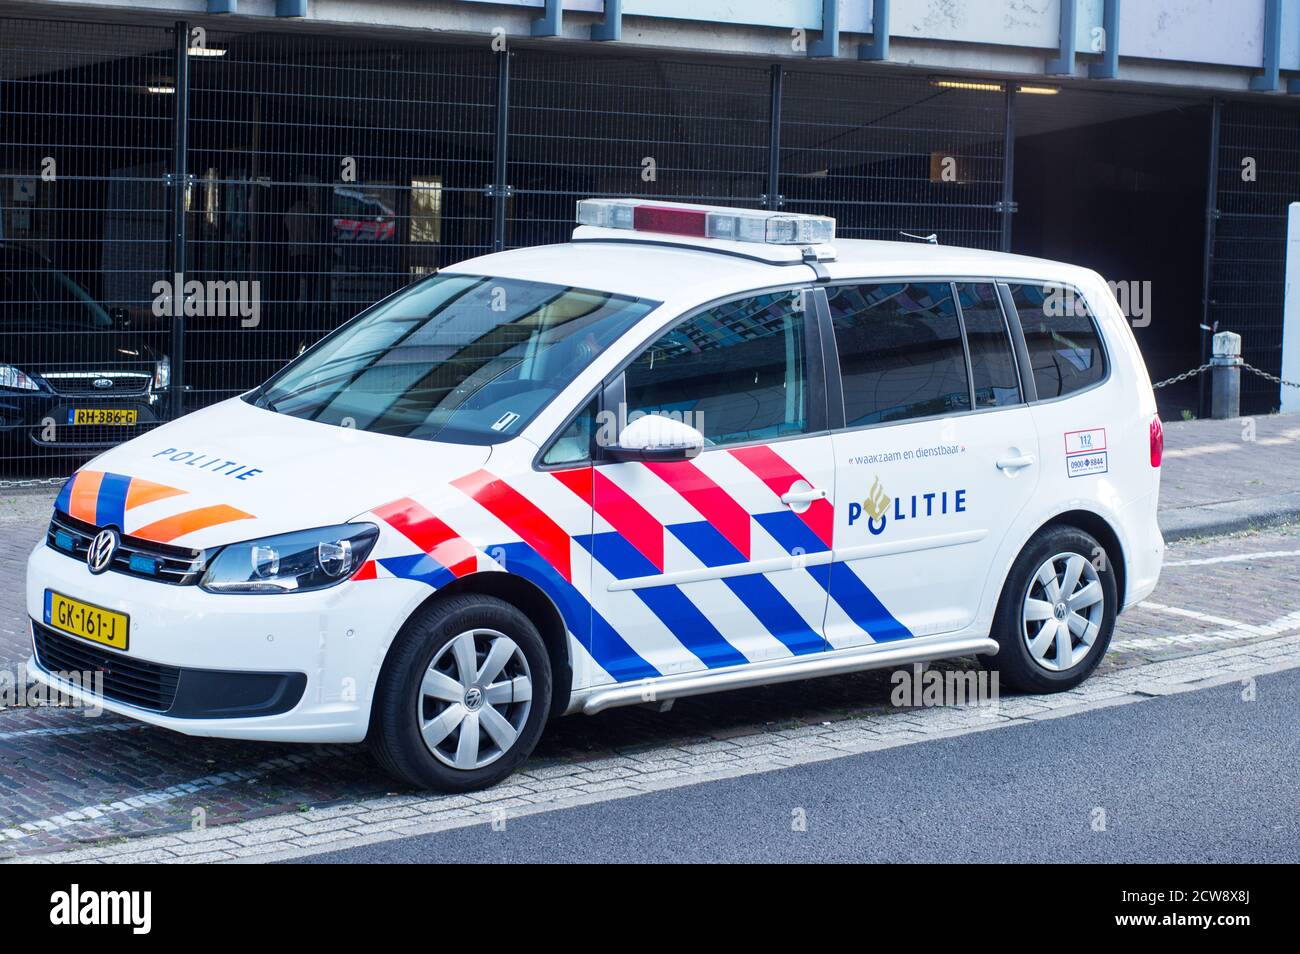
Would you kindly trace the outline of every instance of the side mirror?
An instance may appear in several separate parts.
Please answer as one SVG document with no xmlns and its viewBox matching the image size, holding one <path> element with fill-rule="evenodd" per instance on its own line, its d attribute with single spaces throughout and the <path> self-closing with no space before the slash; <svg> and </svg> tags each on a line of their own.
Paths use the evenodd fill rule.
<svg viewBox="0 0 1300 954">
<path fill-rule="evenodd" d="M 619 461 L 655 461 L 660 462 L 686 460 L 699 454 L 704 446 L 705 439 L 701 432 L 679 420 L 660 415 L 645 415 L 629 423 L 620 434 L 617 445 L 607 449 L 610 456 Z"/>
</svg>

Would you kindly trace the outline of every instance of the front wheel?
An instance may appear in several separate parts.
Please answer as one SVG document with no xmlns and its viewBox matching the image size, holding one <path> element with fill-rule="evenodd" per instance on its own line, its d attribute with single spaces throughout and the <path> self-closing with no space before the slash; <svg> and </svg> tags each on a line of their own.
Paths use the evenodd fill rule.
<svg viewBox="0 0 1300 954">
<path fill-rule="evenodd" d="M 375 757 L 389 773 L 415 786 L 460 793 L 488 787 L 507 777 L 531 752 L 539 738 L 551 704 L 551 669 L 545 645 L 532 622 L 511 605 L 493 597 L 468 595 L 450 598 L 420 613 L 408 623 L 391 648 L 380 677 L 369 739 Z"/>
<path fill-rule="evenodd" d="M 1075 527 L 1060 526 L 1046 529 L 1032 539 L 1014 563 L 1001 595 L 992 633 L 1000 648 L 996 657 L 988 662 L 999 670 L 1002 681 L 1011 688 L 1036 693 L 1064 691 L 1079 685 L 1094 671 L 1109 646 L 1118 610 L 1118 593 L 1110 556 L 1093 536 Z"/>
</svg>

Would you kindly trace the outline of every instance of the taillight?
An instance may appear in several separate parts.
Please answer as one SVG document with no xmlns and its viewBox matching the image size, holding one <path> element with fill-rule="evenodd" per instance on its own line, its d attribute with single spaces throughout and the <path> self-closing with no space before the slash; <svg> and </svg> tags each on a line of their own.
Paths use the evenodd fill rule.
<svg viewBox="0 0 1300 954">
<path fill-rule="evenodd" d="M 1150 426 L 1150 460 L 1152 468 L 1160 468 L 1162 461 L 1164 442 L 1163 425 L 1158 414 L 1153 419 Z"/>
</svg>

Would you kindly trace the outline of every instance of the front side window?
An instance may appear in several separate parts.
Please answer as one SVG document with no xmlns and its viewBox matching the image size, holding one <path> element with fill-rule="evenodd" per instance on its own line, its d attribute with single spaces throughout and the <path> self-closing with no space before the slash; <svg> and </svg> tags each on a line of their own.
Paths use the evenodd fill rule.
<svg viewBox="0 0 1300 954">
<path fill-rule="evenodd" d="M 396 436 L 479 444 L 495 443 L 515 436 L 602 351 L 659 303 L 581 288 L 505 278 L 465 275 L 441 275 L 415 285 L 352 322 L 284 369 L 252 396 L 258 406 L 297 417 Z"/>
<path fill-rule="evenodd" d="M 1011 284 L 1010 288 L 1029 354 L 1039 400 L 1058 397 L 1088 387 L 1102 379 L 1105 374 L 1105 359 L 1097 327 L 1081 294 L 1072 288 L 1063 285 Z"/>
<path fill-rule="evenodd" d="M 944 281 L 828 286 L 827 293 L 836 340 L 843 386 L 847 427 L 908 420 L 970 410 L 970 394 L 961 331 L 950 285 Z"/>
<path fill-rule="evenodd" d="M 956 288 L 967 338 L 977 408 L 1007 406 L 1021 403 L 1019 380 L 1011 342 L 996 288 L 993 283 L 957 283 Z"/>
<path fill-rule="evenodd" d="M 712 307 L 663 334 L 625 370 L 626 400 L 629 420 L 643 413 L 667 415 L 683 421 L 701 431 L 709 445 L 773 439 L 808 430 L 803 312 L 796 307 L 797 293 L 789 291 L 745 297 Z"/>
</svg>

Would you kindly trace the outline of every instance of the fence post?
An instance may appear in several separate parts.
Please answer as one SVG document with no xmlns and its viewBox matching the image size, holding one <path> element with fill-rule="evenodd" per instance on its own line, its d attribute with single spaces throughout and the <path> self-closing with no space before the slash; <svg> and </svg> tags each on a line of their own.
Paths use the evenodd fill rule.
<svg viewBox="0 0 1300 954">
<path fill-rule="evenodd" d="M 489 191 L 493 204 L 492 248 L 493 252 L 504 250 L 506 223 L 506 206 L 511 189 L 506 183 L 507 171 L 508 122 L 510 73 L 510 58 L 512 54 L 507 49 L 497 53 L 497 87 L 494 174 Z"/>
<path fill-rule="evenodd" d="M 769 210 L 780 210 L 782 203 L 779 179 L 781 112 L 783 89 L 783 67 L 779 64 L 774 64 L 771 69 L 769 132 L 769 147 L 766 194 L 764 196 L 764 207 Z"/>
<path fill-rule="evenodd" d="M 1241 339 L 1238 334 L 1224 331 L 1213 335 L 1213 353 L 1210 361 L 1212 380 L 1211 418 L 1216 419 L 1227 419 L 1240 417 L 1241 347 Z"/>
<path fill-rule="evenodd" d="M 999 250 L 1010 253 L 1012 246 L 1012 217 L 1017 208 L 1014 198 L 1014 163 L 1015 141 L 1016 84 L 1012 82 L 1006 84 L 1003 148 L 1003 179 L 1001 200 L 996 204 L 1001 217 Z"/>
<path fill-rule="evenodd" d="M 1202 264 L 1201 341 L 1201 363 L 1208 363 L 1208 345 L 1209 331 L 1213 326 L 1211 293 L 1213 289 L 1212 273 L 1215 262 L 1214 255 L 1218 214 L 1218 158 L 1222 113 L 1222 100 L 1215 98 L 1211 105 L 1205 212 L 1205 233 Z M 1206 382 L 1202 380 L 1198 386 L 1198 414 L 1205 416 L 1208 399 Z"/>
<path fill-rule="evenodd" d="M 187 161 L 187 141 L 189 106 L 189 26 L 187 21 L 176 21 L 175 26 L 175 79 L 173 149 L 170 181 L 171 193 L 170 280 L 174 283 L 172 289 L 169 359 L 171 368 L 170 392 L 171 418 L 175 419 L 185 413 L 185 303 L 184 286 L 187 261 L 185 200 L 188 182 Z"/>
</svg>

